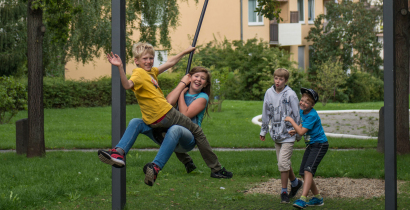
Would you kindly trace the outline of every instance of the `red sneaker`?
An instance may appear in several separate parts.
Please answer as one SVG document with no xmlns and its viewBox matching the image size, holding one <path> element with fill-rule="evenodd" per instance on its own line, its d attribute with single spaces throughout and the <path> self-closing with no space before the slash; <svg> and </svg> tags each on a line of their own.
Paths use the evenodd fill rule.
<svg viewBox="0 0 410 210">
<path fill-rule="evenodd" d="M 148 186 L 153 186 L 154 183 L 160 170 L 162 170 L 154 163 L 148 163 L 144 166 L 143 171 L 145 175 L 145 179 L 144 180 L 145 184 L 150 185 Z"/>
<path fill-rule="evenodd" d="M 112 166 L 117 168 L 121 168 L 125 166 L 124 157 L 124 156 L 117 152 L 115 148 L 107 151 L 103 150 L 98 150 L 98 156 L 101 161 Z"/>
</svg>

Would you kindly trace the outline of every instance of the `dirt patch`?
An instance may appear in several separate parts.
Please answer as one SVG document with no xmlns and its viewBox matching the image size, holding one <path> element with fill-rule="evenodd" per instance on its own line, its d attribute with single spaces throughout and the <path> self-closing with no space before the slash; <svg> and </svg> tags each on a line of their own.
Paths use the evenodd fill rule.
<svg viewBox="0 0 410 210">
<path fill-rule="evenodd" d="M 362 197 L 366 199 L 376 197 L 380 197 L 385 195 L 385 181 L 377 179 L 362 179 L 340 178 L 313 178 L 322 196 L 326 198 L 355 198 Z M 269 181 L 261 183 L 253 187 L 245 192 L 245 194 L 251 194 L 255 193 L 264 194 L 278 195 L 279 197 L 281 186 L 281 179 L 270 179 Z M 404 181 L 398 181 L 398 188 L 406 182 Z M 300 197 L 302 193 L 300 189 L 296 197 Z M 313 196 L 310 191 L 308 196 Z M 290 185 L 289 183 L 288 189 L 290 189 Z"/>
</svg>

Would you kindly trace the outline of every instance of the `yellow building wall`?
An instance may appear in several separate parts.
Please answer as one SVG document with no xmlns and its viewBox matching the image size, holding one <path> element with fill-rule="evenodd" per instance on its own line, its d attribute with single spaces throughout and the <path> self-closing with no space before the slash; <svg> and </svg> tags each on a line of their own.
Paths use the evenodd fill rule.
<svg viewBox="0 0 410 210">
<path fill-rule="evenodd" d="M 229 40 L 240 40 L 240 5 L 238 0 L 228 0 L 218 1 L 210 0 L 208 4 L 198 39 L 196 45 L 205 44 L 214 39 L 214 34 L 219 40 L 225 37 Z M 171 43 L 172 49 L 169 53 L 168 57 L 172 57 L 172 55 L 177 53 L 191 45 L 194 37 L 204 2 L 204 0 L 199 0 L 197 5 L 192 1 L 179 1 L 180 12 L 179 25 L 174 29 L 170 30 Z M 73 61 L 69 61 L 66 66 L 66 79 L 72 79 L 77 80 L 82 78 L 87 79 L 94 79 L 103 76 L 111 76 L 111 66 L 104 55 L 97 59 L 96 59 L 91 63 L 84 65 Z M 126 73 L 131 74 L 133 69 L 136 67 L 134 63 L 128 63 L 126 66 Z M 253 37 L 260 31 L 247 33 L 247 37 Z M 138 40 L 139 31 L 136 30 L 134 40 Z M 188 36 L 192 37 L 189 40 Z"/>
<path fill-rule="evenodd" d="M 209 1 L 197 42 L 197 46 L 205 44 L 213 40 L 214 36 L 219 40 L 226 38 L 231 41 L 241 39 L 240 12 L 240 0 L 212 0 Z M 204 0 L 199 0 L 198 5 L 191 1 L 178 1 L 180 10 L 179 25 L 174 29 L 170 29 L 170 33 L 172 50 L 168 54 L 168 58 L 174 55 L 192 44 L 192 40 L 194 36 L 203 6 Z M 72 79 L 77 80 L 82 78 L 87 79 L 94 79 L 103 76 L 111 76 L 111 66 L 104 55 L 88 64 L 83 65 L 74 61 L 69 61 L 66 66 L 66 79 Z M 242 0 L 242 6 L 243 40 L 254 38 L 262 39 L 269 42 L 269 20 L 264 17 L 263 25 L 253 26 L 248 24 L 248 0 Z M 289 0 L 279 4 L 282 11 L 280 15 L 283 19 L 283 23 L 290 23 L 290 11 L 297 11 L 297 0 Z M 313 24 L 308 24 L 307 17 L 307 0 L 305 0 L 305 16 L 306 23 L 302 25 L 302 43 L 305 47 L 305 66 L 308 66 L 308 59 L 309 46 L 313 43 L 308 43 L 304 38 L 308 33 Z M 323 0 L 315 0 L 315 17 L 319 14 L 323 13 Z M 289 52 L 292 53 L 291 60 L 298 61 L 298 46 L 289 46 Z M 135 64 L 128 62 L 126 66 L 126 73 L 131 74 L 132 70 L 136 67 Z M 139 36 L 139 31 L 134 32 L 133 40 L 138 40 Z"/>
</svg>

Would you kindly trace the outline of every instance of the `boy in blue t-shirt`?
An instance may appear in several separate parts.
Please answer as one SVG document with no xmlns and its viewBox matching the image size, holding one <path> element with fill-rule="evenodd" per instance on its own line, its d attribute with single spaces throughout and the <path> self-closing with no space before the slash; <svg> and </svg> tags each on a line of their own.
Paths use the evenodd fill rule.
<svg viewBox="0 0 410 210">
<path fill-rule="evenodd" d="M 286 117 L 284 121 L 289 121 L 295 129 L 295 130 L 288 132 L 294 134 L 304 135 L 305 142 L 307 145 L 300 168 L 299 173 L 303 178 L 304 180 L 302 196 L 292 204 L 293 206 L 300 209 L 304 209 L 308 206 L 321 206 L 324 204 L 323 199 L 313 179 L 318 166 L 328 149 L 329 145 L 321 123 L 320 118 L 315 109 L 313 108 L 319 97 L 315 91 L 311 89 L 301 88 L 302 97 L 299 103 L 300 107 L 301 124 L 297 125 L 291 117 Z M 307 202 L 307 196 L 310 189 L 315 196 Z"/>
</svg>

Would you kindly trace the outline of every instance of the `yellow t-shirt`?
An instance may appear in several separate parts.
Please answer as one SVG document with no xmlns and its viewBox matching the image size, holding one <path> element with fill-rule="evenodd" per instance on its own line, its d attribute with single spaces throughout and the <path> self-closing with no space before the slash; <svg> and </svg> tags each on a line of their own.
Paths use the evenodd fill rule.
<svg viewBox="0 0 410 210">
<path fill-rule="evenodd" d="M 158 68 L 154 67 L 149 71 L 147 71 L 141 68 L 134 69 L 132 75 L 130 79 L 134 83 L 134 87 L 132 88 L 140 106 L 143 121 L 148 125 L 156 121 L 167 113 L 172 107 L 166 100 L 162 91 L 159 86 L 157 77 L 159 73 Z"/>
</svg>

